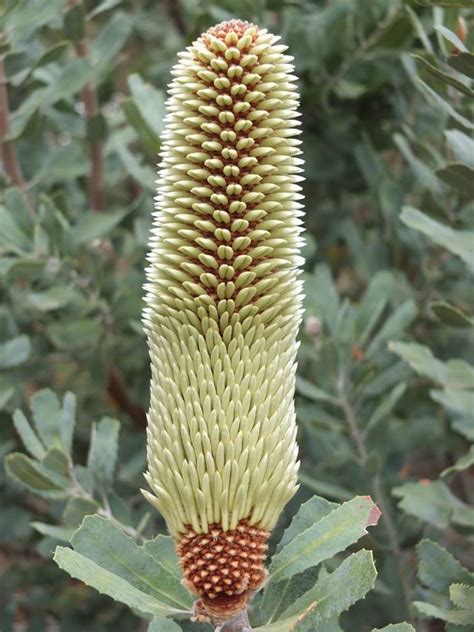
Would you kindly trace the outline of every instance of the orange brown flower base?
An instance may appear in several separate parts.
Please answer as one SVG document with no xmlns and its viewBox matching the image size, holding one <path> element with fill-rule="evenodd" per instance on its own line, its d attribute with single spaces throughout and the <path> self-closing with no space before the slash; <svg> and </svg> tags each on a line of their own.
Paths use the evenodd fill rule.
<svg viewBox="0 0 474 632">
<path fill-rule="evenodd" d="M 215 622 L 226 621 L 234 617 L 244 610 L 251 595 L 262 586 L 266 578 L 267 573 L 264 567 L 269 533 L 250 524 L 245 520 L 241 520 L 235 529 L 224 531 L 220 524 L 211 524 L 207 534 L 197 534 L 190 529 L 178 543 L 177 550 L 185 578 L 185 584 L 189 590 L 200 598 L 195 605 L 196 616 L 203 619 L 208 618 Z"/>
</svg>

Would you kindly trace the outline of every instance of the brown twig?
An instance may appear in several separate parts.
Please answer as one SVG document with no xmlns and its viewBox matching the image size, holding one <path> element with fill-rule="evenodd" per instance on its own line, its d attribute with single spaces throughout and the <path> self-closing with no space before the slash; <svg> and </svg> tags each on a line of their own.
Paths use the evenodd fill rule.
<svg viewBox="0 0 474 632">
<path fill-rule="evenodd" d="M 133 403 L 128 393 L 127 387 L 123 379 L 119 373 L 114 367 L 110 367 L 108 375 L 109 379 L 107 389 L 108 393 L 117 404 L 121 410 L 127 414 L 138 427 L 145 428 L 147 423 L 145 410 L 141 407 Z"/>
<path fill-rule="evenodd" d="M 103 188 L 103 149 L 102 142 L 95 140 L 91 140 L 89 153 L 91 166 L 88 185 L 89 197 L 92 210 L 97 212 L 104 210 Z M 92 81 L 85 84 L 81 92 L 81 97 L 84 107 L 85 116 L 90 120 L 99 114 L 99 105 L 96 88 Z M 75 43 L 74 47 L 77 57 L 81 59 L 88 59 L 89 55 L 89 46 L 86 36 L 83 39 Z M 69 7 L 77 6 L 81 4 L 81 0 L 69 0 Z"/>
<path fill-rule="evenodd" d="M 2 158 L 5 172 L 9 180 L 21 190 L 31 215 L 34 216 L 35 211 L 27 192 L 27 185 L 16 153 L 16 149 L 13 141 L 8 141 L 7 139 L 10 132 L 10 114 L 6 84 L 6 76 L 4 63 L 4 59 L 0 55 L 0 145 Z"/>
</svg>

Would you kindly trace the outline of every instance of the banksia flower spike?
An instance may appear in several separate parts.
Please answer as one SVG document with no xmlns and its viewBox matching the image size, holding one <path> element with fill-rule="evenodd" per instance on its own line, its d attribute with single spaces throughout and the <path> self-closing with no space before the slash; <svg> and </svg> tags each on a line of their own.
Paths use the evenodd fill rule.
<svg viewBox="0 0 474 632">
<path fill-rule="evenodd" d="M 215 621 L 226 621 L 244 609 L 249 598 L 265 581 L 264 563 L 267 538 L 280 513 L 297 488 L 297 455 L 294 401 L 296 338 L 302 313 L 302 291 L 299 275 L 301 235 L 300 168 L 297 112 L 298 98 L 291 59 L 276 37 L 250 23 L 234 20 L 212 27 L 180 56 L 169 91 L 156 212 L 150 245 L 145 321 L 152 364 L 151 399 L 148 424 L 148 482 L 152 491 L 143 493 L 164 517 L 176 542 L 187 587 L 200 598 L 195 610 Z"/>
</svg>

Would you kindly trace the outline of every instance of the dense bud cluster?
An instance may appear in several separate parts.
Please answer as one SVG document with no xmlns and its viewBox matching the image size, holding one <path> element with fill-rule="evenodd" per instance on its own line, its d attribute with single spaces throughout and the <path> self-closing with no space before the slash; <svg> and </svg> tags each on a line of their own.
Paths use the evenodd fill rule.
<svg viewBox="0 0 474 632">
<path fill-rule="evenodd" d="M 291 58 L 283 54 L 286 47 L 276 44 L 279 38 L 243 21 L 233 20 L 210 29 L 181 55 L 170 86 L 155 218 L 150 247 L 145 319 L 152 365 L 152 380 L 148 432 L 148 470 L 146 477 L 153 493 L 143 492 L 162 514 L 179 545 L 185 575 L 197 593 L 213 599 L 253 590 L 263 581 L 264 533 L 273 527 L 282 509 L 296 490 L 297 456 L 294 396 L 296 337 L 301 318 L 302 291 L 299 276 L 301 234 L 300 171 L 297 111 L 298 100 Z M 210 560 L 216 567 L 214 576 L 201 564 L 201 549 L 210 531 L 233 534 L 242 545 L 230 559 L 230 573 L 214 545 Z M 258 542 L 258 555 L 246 570 L 247 538 L 251 549 Z"/>
</svg>

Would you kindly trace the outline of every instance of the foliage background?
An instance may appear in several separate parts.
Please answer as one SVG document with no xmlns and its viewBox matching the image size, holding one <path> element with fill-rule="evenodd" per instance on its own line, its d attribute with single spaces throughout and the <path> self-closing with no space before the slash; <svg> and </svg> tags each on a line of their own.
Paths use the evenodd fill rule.
<svg viewBox="0 0 474 632">
<path fill-rule="evenodd" d="M 447 29 L 457 31 L 470 51 L 474 40 L 472 2 L 403 2 L 399 0 L 108 0 L 83 3 L 79 0 L 10 0 L 0 13 L 0 127 L 3 161 L 0 219 L 0 449 L 2 456 L 22 448 L 11 418 L 17 408 L 27 411 L 32 394 L 46 386 L 62 397 L 69 390 L 78 398 L 74 463 L 87 465 L 91 424 L 105 416 L 120 420 L 120 440 L 114 492 L 105 487 L 97 501 L 121 522 L 151 538 L 165 526 L 139 495 L 145 459 L 144 430 L 149 378 L 148 358 L 140 321 L 144 267 L 167 82 L 177 53 L 214 22 L 235 17 L 253 20 L 280 34 L 294 56 L 301 89 L 306 167 L 306 320 L 301 336 L 297 400 L 302 466 L 300 491 L 282 516 L 275 542 L 301 503 L 315 493 L 340 503 L 357 494 L 371 494 L 385 514 L 364 544 L 375 552 L 379 576 L 374 590 L 341 619 L 342 629 L 363 631 L 407 619 L 419 630 L 444 630 L 444 623 L 411 604 L 418 600 L 446 608 L 447 599 L 417 578 L 417 544 L 425 537 L 440 543 L 472 570 L 474 566 L 473 450 L 469 447 L 474 439 L 472 345 L 472 233 L 449 232 L 426 222 L 426 216 L 457 231 L 473 230 L 473 190 L 472 91 L 465 74 L 472 77 L 472 58 L 445 64 L 457 46 Z M 61 524 L 65 500 L 40 497 L 2 472 L 0 526 L 0 630 L 107 630 L 146 629 L 146 624 L 126 608 L 71 580 L 50 561 L 53 549 L 66 534 L 43 526 Z M 51 399 L 46 402 L 46 417 L 56 411 Z M 474 630 L 448 623 L 447 631 Z M 465 16 L 466 32 L 459 31 L 459 14 Z M 116 437 L 117 425 L 109 423 L 110 436 Z M 421 217 L 403 205 L 422 209 Z"/>
</svg>

